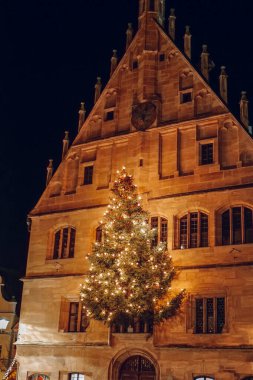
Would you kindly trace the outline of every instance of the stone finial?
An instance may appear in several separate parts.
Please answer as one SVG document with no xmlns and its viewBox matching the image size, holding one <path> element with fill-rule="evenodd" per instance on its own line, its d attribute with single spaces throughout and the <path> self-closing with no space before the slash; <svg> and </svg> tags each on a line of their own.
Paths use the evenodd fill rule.
<svg viewBox="0 0 253 380">
<path fill-rule="evenodd" d="M 201 71 L 203 76 L 205 77 L 208 82 L 209 78 L 209 54 L 207 49 L 207 45 L 203 45 L 202 47 L 201 60 Z"/>
<path fill-rule="evenodd" d="M 118 63 L 117 50 L 114 49 L 113 52 L 113 54 L 111 58 L 111 68 L 110 75 L 111 77 L 114 72 L 116 68 Z"/>
<path fill-rule="evenodd" d="M 187 25 L 185 28 L 184 41 L 184 52 L 186 56 L 190 59 L 191 59 L 191 40 L 192 36 L 190 32 L 190 26 Z"/>
<path fill-rule="evenodd" d="M 62 161 L 64 159 L 68 151 L 69 147 L 69 132 L 67 131 L 65 131 L 65 135 L 63 141 L 62 157 Z"/>
<path fill-rule="evenodd" d="M 249 119 L 248 108 L 248 104 L 247 93 L 244 91 L 241 92 L 240 109 L 240 115 L 241 121 L 244 125 L 244 126 L 248 128 L 249 126 Z"/>
<path fill-rule="evenodd" d="M 97 81 L 95 85 L 95 91 L 94 104 L 96 104 L 96 103 L 99 98 L 101 94 L 102 84 L 101 82 L 101 78 L 99 77 L 97 77 Z"/>
<path fill-rule="evenodd" d="M 169 35 L 174 42 L 175 39 L 175 30 L 176 22 L 175 9 L 173 8 L 170 9 L 169 24 Z"/>
<path fill-rule="evenodd" d="M 78 128 L 78 132 L 79 132 L 83 124 L 84 124 L 86 113 L 85 103 L 83 102 L 81 102 L 79 112 Z"/>
<path fill-rule="evenodd" d="M 226 104 L 228 101 L 228 80 L 227 82 L 228 75 L 226 73 L 226 68 L 225 66 L 221 66 L 221 72 L 219 77 L 220 95 L 221 97 L 224 101 Z"/>
<path fill-rule="evenodd" d="M 133 39 L 133 35 L 134 31 L 133 30 L 132 23 L 128 23 L 128 27 L 126 33 L 126 50 L 127 50 L 131 43 Z"/>
<path fill-rule="evenodd" d="M 49 159 L 49 163 L 47 167 L 47 174 L 46 181 L 46 185 L 47 187 L 53 175 L 53 159 Z"/>
</svg>

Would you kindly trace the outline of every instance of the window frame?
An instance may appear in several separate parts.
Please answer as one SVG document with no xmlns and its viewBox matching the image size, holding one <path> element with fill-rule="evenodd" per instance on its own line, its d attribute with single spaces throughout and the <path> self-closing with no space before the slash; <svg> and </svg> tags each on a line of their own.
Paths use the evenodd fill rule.
<svg viewBox="0 0 253 380">
<path fill-rule="evenodd" d="M 94 181 L 94 165 L 92 164 L 88 164 L 90 165 L 85 165 L 83 168 L 83 185 L 85 186 L 92 185 Z M 87 173 L 87 177 L 89 178 L 86 178 L 86 170 L 87 172 L 92 168 L 91 172 L 92 172 L 91 176 L 90 173 Z"/>
<path fill-rule="evenodd" d="M 111 122 L 115 120 L 115 109 L 108 109 L 110 110 L 106 110 L 104 114 L 104 122 Z"/>
<path fill-rule="evenodd" d="M 29 380 L 36 380 L 34 379 L 38 380 L 39 375 L 40 376 L 44 379 L 42 380 L 50 380 L 50 374 L 46 373 L 34 372 L 29 372 L 27 377 L 28 379 Z"/>
<path fill-rule="evenodd" d="M 208 165 L 212 165 L 214 162 L 214 144 L 213 142 L 210 142 L 206 143 L 200 144 L 200 150 L 199 161 L 199 165 L 204 166 Z M 203 162 L 203 147 L 210 147 L 208 146 L 212 146 L 212 160 L 210 163 L 209 160 L 207 160 L 207 162 Z M 209 159 L 209 151 L 208 153 L 208 159 Z"/>
<path fill-rule="evenodd" d="M 81 380 L 85 380 L 85 374 L 81 372 L 72 372 L 68 373 L 68 380 L 73 380 L 72 377 L 72 375 L 77 375 L 77 380 L 80 380 L 79 376 L 81 376 L 79 375 L 83 376 L 83 379 Z"/>
<path fill-rule="evenodd" d="M 209 340 L 211 336 L 221 336 L 221 337 L 225 334 L 229 332 L 229 326 L 228 303 L 229 301 L 226 290 L 223 291 L 211 292 L 192 293 L 188 295 L 188 303 L 189 307 L 187 307 L 186 312 L 186 331 L 188 334 L 192 334 L 197 337 L 199 336 L 204 337 Z M 196 299 L 202 299 L 214 298 L 218 299 L 219 298 L 224 298 L 224 324 L 221 333 L 195 333 L 196 317 Z"/>
<path fill-rule="evenodd" d="M 180 93 L 180 103 L 181 105 L 186 104 L 192 103 L 193 101 L 193 92 L 191 88 L 185 90 L 181 90 Z M 190 99 L 185 100 L 184 98 L 186 95 L 190 95 Z"/>
<path fill-rule="evenodd" d="M 160 243 L 165 243 L 167 247 L 168 243 L 168 219 L 162 216 L 158 216 L 152 215 L 149 219 L 149 224 L 151 229 L 156 228 L 157 228 L 157 233 L 151 243 L 152 248 L 153 247 L 155 247 Z M 167 234 L 166 233 L 166 238 L 164 241 L 163 238 L 163 223 L 166 224 Z M 157 219 L 157 227 L 152 227 L 152 219 Z"/>
<path fill-rule="evenodd" d="M 221 335 L 224 331 L 223 332 L 224 327 L 226 324 L 226 297 L 224 296 L 218 297 L 220 296 L 203 296 L 205 297 L 200 296 L 199 297 L 195 297 L 194 302 L 194 334 L 197 335 Z M 223 299 L 224 301 L 224 321 L 222 329 L 219 333 L 218 328 L 218 302 L 217 304 L 218 299 Z M 197 329 L 197 300 L 201 300 L 203 301 L 202 318 L 202 332 L 198 332 Z M 208 300 L 212 300 L 212 307 L 213 309 L 211 317 L 213 318 L 213 325 L 214 331 L 212 332 L 208 331 Z"/>
<path fill-rule="evenodd" d="M 89 327 L 90 321 L 86 316 L 83 310 L 83 306 L 81 301 L 80 301 L 75 298 L 71 299 L 62 297 L 61 302 L 59 320 L 59 331 L 65 333 L 69 333 L 73 334 L 80 333 L 84 333 L 86 332 L 88 327 Z M 73 305 L 74 304 L 78 304 L 77 312 L 76 315 L 77 315 L 76 328 L 73 330 L 70 329 L 71 319 L 71 305 Z M 83 317 L 86 318 L 86 322 L 85 327 L 84 329 L 82 325 Z"/>
<path fill-rule="evenodd" d="M 77 232 L 76 228 L 72 225 L 65 225 L 53 230 L 50 234 L 51 236 L 50 241 L 51 239 L 51 244 L 49 244 L 49 249 L 47 257 L 48 260 L 61 260 L 72 259 L 75 257 L 76 241 L 76 232 Z M 65 239 L 64 241 L 64 230 L 68 230 L 67 237 L 66 241 Z M 57 249 L 56 247 L 56 241 L 57 235 L 59 236 L 58 247 Z M 67 255 L 64 254 L 64 244 L 66 244 L 66 247 Z M 56 256 L 56 252 L 58 252 L 57 258 Z"/>
<path fill-rule="evenodd" d="M 245 219 L 245 210 L 250 210 L 252 214 L 251 213 L 252 230 L 253 228 L 253 208 L 247 205 L 243 205 L 241 204 L 239 205 L 232 205 L 229 207 L 219 212 L 218 228 L 217 229 L 216 234 L 218 241 L 219 239 L 218 243 L 222 246 L 240 245 L 247 244 L 253 244 L 253 238 L 252 241 L 247 241 Z M 240 208 L 240 227 L 241 241 L 239 242 L 235 242 L 234 239 L 235 230 L 234 229 L 234 223 L 233 212 L 236 208 Z M 227 212 L 228 214 L 228 223 L 227 227 L 228 239 L 228 243 L 225 243 L 223 239 L 224 239 L 224 235 L 223 230 L 224 232 L 223 221 L 223 217 Z M 219 231 L 219 226 L 220 228 L 220 237 L 218 233 Z"/>
<path fill-rule="evenodd" d="M 177 242 L 178 246 L 175 248 L 182 250 L 188 249 L 207 248 L 210 246 L 210 242 L 209 231 L 210 228 L 209 215 L 206 211 L 200 210 L 192 210 L 177 218 L 178 222 L 177 232 L 178 237 Z M 186 235 L 186 245 L 182 244 L 182 236 L 183 236 L 181 228 L 181 221 L 186 220 L 186 230 L 184 235 Z M 197 214 L 197 232 L 193 232 L 192 229 L 194 225 L 192 217 L 193 217 L 193 214 Z M 204 219 L 202 219 L 202 214 L 206 218 L 207 222 L 207 231 L 201 230 L 204 225 Z M 203 239 L 205 232 L 207 235 L 207 244 L 202 244 Z M 195 247 L 192 242 L 195 233 L 197 236 L 196 240 L 197 242 Z"/>
</svg>

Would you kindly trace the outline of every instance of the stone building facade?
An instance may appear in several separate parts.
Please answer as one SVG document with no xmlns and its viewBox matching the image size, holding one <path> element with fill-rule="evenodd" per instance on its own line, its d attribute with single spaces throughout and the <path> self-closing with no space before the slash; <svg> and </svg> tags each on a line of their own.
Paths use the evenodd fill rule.
<svg viewBox="0 0 253 380">
<path fill-rule="evenodd" d="M 15 332 L 14 328 L 17 323 L 16 307 L 17 303 L 14 298 L 8 299 L 4 294 L 4 290 L 5 285 L 2 276 L 0 276 L 0 380 L 4 378 L 5 374 L 11 363 L 15 355 L 15 348 L 13 344 L 15 342 L 17 335 Z"/>
<path fill-rule="evenodd" d="M 140 0 L 139 29 L 133 38 L 130 25 L 127 34 L 127 50 L 118 65 L 115 51 L 112 58 L 111 77 L 102 94 L 99 78 L 96 87 L 95 106 L 85 121 L 83 105 L 80 111 L 79 133 L 69 150 L 67 135 L 64 141 L 63 161 L 53 176 L 51 164 L 48 168 L 48 186 L 30 215 L 31 225 L 29 252 L 23 293 L 17 353 L 19 379 L 46 380 L 170 380 L 213 379 L 218 380 L 253 379 L 253 141 L 247 129 L 247 100 L 244 93 L 241 102 L 242 124 L 233 116 L 226 105 L 226 74 L 223 67 L 220 79 L 220 95 L 215 94 L 208 84 L 209 60 L 205 45 L 201 58 L 201 73 L 191 65 L 191 37 L 188 29 L 184 37 L 185 49 L 183 53 L 174 43 L 174 13 L 170 17 L 169 35 L 163 30 L 165 0 Z M 85 257 L 91 250 L 92 242 L 100 238 L 99 223 L 108 203 L 110 190 L 117 172 L 124 164 L 134 177 L 145 206 L 149 211 L 151 224 L 158 229 L 158 239 L 165 240 L 179 273 L 174 287 L 187 289 L 187 299 L 179 315 L 155 328 L 152 334 L 137 328 L 121 328 L 118 332 L 108 329 L 104 324 L 91 320 L 87 327 L 79 300 L 79 287 L 88 269 Z"/>
</svg>

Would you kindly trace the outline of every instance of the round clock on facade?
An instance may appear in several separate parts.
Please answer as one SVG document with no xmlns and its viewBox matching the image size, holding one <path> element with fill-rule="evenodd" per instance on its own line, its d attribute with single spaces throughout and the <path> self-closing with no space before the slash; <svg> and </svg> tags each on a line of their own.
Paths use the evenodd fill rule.
<svg viewBox="0 0 253 380">
<path fill-rule="evenodd" d="M 132 118 L 131 121 L 134 127 L 138 130 L 143 131 L 150 127 L 154 122 L 157 116 L 156 107 L 152 102 L 146 102 L 142 103 L 137 104 L 139 105 L 133 106 L 132 114 Z"/>
</svg>

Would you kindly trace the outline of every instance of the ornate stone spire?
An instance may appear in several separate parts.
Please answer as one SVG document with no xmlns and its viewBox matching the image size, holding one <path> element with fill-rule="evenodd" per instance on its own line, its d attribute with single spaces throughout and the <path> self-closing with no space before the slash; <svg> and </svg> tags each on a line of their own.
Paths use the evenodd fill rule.
<svg viewBox="0 0 253 380">
<path fill-rule="evenodd" d="M 163 26 L 164 25 L 165 13 L 165 1 L 167 0 L 139 0 L 139 27 L 142 23 L 142 21 L 145 14 L 147 14 L 154 18 L 156 18 L 159 23 Z"/>
<path fill-rule="evenodd" d="M 82 101 L 80 106 L 79 113 L 78 128 L 78 132 L 79 132 L 83 124 L 84 124 L 86 113 L 85 103 L 83 102 Z"/>
<path fill-rule="evenodd" d="M 226 68 L 225 66 L 221 66 L 221 71 L 219 79 L 220 91 L 220 95 L 223 100 L 227 103 L 228 101 L 228 92 L 227 81 L 228 75 L 226 73 Z"/>
<path fill-rule="evenodd" d="M 99 98 L 101 94 L 102 84 L 101 82 L 101 78 L 99 77 L 97 77 L 97 81 L 95 85 L 95 91 L 94 104 L 96 104 L 96 103 Z"/>
<path fill-rule="evenodd" d="M 132 23 L 128 23 L 128 27 L 126 33 L 126 50 L 127 50 L 133 39 L 133 32 L 134 32 L 133 30 Z"/>
<path fill-rule="evenodd" d="M 47 187 L 53 175 L 53 159 L 49 159 L 49 163 L 47 167 L 47 174 L 46 181 L 46 185 Z"/>
<path fill-rule="evenodd" d="M 65 135 L 63 141 L 62 157 L 62 161 L 64 159 L 68 151 L 69 147 L 69 132 L 67 131 L 65 131 Z"/>
<path fill-rule="evenodd" d="M 113 54 L 111 58 L 111 66 L 110 75 L 111 77 L 114 72 L 116 68 L 118 63 L 117 50 L 114 49 L 113 52 Z"/>
<path fill-rule="evenodd" d="M 209 54 L 207 49 L 207 45 L 203 45 L 202 47 L 201 60 L 201 71 L 203 76 L 205 77 L 208 82 L 209 78 Z"/>
<path fill-rule="evenodd" d="M 184 42 L 184 52 L 186 56 L 190 59 L 191 59 L 191 39 L 192 37 L 190 32 L 190 28 L 188 25 L 185 27 Z"/>
<path fill-rule="evenodd" d="M 173 8 L 170 9 L 169 24 L 169 35 L 174 42 L 175 39 L 175 32 L 176 22 L 175 9 Z"/>
<path fill-rule="evenodd" d="M 244 125 L 244 126 L 248 128 L 249 126 L 249 121 L 248 106 L 248 102 L 247 95 L 246 91 L 242 91 L 241 93 L 240 108 L 240 115 L 241 121 Z"/>
</svg>

